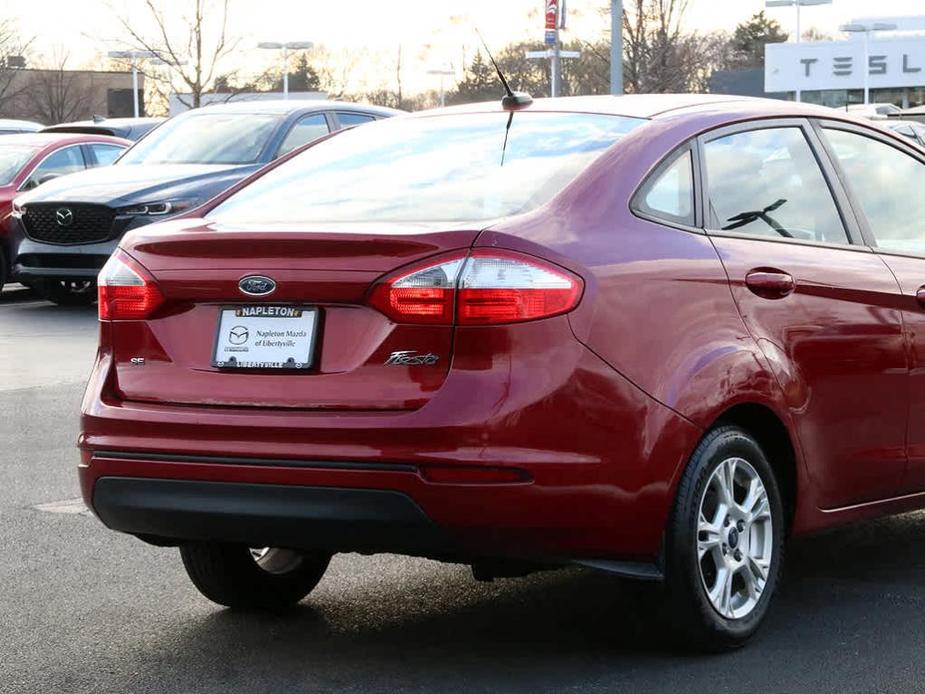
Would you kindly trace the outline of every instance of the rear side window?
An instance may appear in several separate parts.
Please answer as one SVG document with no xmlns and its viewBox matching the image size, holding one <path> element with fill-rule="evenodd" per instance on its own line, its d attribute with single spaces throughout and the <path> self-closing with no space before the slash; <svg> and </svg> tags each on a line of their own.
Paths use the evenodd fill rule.
<svg viewBox="0 0 925 694">
<path fill-rule="evenodd" d="M 694 203 L 693 164 L 691 152 L 687 150 L 676 158 L 647 182 L 634 199 L 634 209 L 645 215 L 669 222 L 690 226 L 694 226 Z"/>
<path fill-rule="evenodd" d="M 859 202 L 878 247 L 887 250 L 925 255 L 925 166 L 920 161 L 900 150 L 872 138 L 841 130 L 826 129 L 825 132 L 836 158 L 845 172 L 849 186 Z"/>
<path fill-rule="evenodd" d="M 90 147 L 96 159 L 97 165 L 104 166 L 112 164 L 121 154 L 125 148 L 112 145 L 104 144 L 91 144 Z"/>
<path fill-rule="evenodd" d="M 780 127 L 736 133 L 707 142 L 704 149 L 709 207 L 707 212 L 710 228 L 740 233 L 818 242 L 848 244 L 849 240 L 830 190 L 816 159 L 801 129 L 797 127 Z"/>
<path fill-rule="evenodd" d="M 322 114 L 313 114 L 302 118 L 294 124 L 281 145 L 277 156 L 281 156 L 321 136 L 328 134 L 329 130 L 325 116 Z"/>
<path fill-rule="evenodd" d="M 337 112 L 337 118 L 341 127 L 348 127 L 356 125 L 360 125 L 371 122 L 376 119 L 372 116 L 364 114 L 345 112 Z"/>
</svg>

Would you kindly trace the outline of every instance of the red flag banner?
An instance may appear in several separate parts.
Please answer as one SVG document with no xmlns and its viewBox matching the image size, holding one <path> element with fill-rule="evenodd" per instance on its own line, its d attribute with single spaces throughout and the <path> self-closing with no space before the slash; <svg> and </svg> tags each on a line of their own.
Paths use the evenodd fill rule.
<svg viewBox="0 0 925 694">
<path fill-rule="evenodd" d="M 545 0 L 545 28 L 548 30 L 554 30 L 557 25 L 559 0 Z"/>
</svg>

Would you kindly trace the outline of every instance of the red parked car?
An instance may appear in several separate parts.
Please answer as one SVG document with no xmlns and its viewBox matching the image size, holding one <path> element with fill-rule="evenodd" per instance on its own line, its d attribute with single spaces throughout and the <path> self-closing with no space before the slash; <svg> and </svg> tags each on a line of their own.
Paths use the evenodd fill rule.
<svg viewBox="0 0 925 694">
<path fill-rule="evenodd" d="M 9 134 L 0 136 L 0 291 L 9 279 L 11 256 L 8 225 L 13 199 L 20 192 L 33 189 L 44 182 L 63 175 L 102 165 L 109 165 L 132 143 L 127 140 L 108 136 L 38 133 L 24 134 Z"/>
<path fill-rule="evenodd" d="M 159 545 L 178 545 L 191 580 L 209 599 L 233 607 L 273 607 L 299 601 L 317 585 L 333 552 L 397 552 L 467 563 L 483 578 L 572 563 L 665 583 L 675 629 L 705 648 L 743 644 L 763 620 L 779 580 L 785 537 L 925 505 L 925 200 L 925 154 L 905 140 L 837 111 L 800 104 L 723 97 L 666 95 L 543 100 L 511 109 L 487 103 L 396 118 L 332 137 L 270 167 L 206 206 L 200 216 L 150 226 L 131 232 L 99 276 L 100 350 L 82 407 L 80 479 L 85 500 L 106 525 Z"/>
</svg>

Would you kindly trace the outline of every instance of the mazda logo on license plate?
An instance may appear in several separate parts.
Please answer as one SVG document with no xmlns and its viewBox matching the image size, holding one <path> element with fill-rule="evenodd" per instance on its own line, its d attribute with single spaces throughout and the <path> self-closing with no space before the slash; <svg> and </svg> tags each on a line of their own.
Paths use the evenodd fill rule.
<svg viewBox="0 0 925 694">
<path fill-rule="evenodd" d="M 272 278 L 257 275 L 253 275 L 242 278 L 239 282 L 239 288 L 242 293 L 255 296 L 262 296 L 270 294 L 276 289 L 276 283 Z"/>
</svg>

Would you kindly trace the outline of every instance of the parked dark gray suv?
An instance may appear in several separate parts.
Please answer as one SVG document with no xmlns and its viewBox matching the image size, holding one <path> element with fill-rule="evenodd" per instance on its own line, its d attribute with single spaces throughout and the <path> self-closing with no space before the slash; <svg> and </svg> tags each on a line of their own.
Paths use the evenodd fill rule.
<svg viewBox="0 0 925 694">
<path fill-rule="evenodd" d="M 179 214 L 205 202 L 274 159 L 331 131 L 400 114 L 392 109 L 338 102 L 294 101 L 250 101 L 207 106 L 172 117 L 126 151 L 111 167 L 78 173 L 48 183 L 15 199 L 11 219 L 12 279 L 28 283 L 53 302 L 65 304 L 90 303 L 96 299 L 95 278 L 125 231 Z"/>
</svg>

